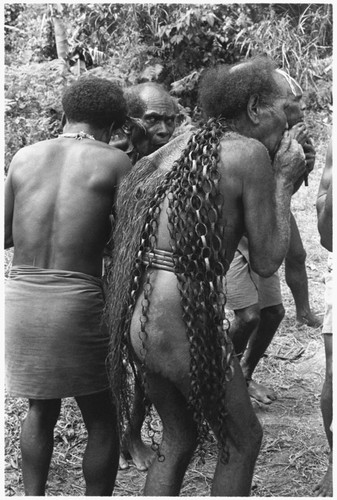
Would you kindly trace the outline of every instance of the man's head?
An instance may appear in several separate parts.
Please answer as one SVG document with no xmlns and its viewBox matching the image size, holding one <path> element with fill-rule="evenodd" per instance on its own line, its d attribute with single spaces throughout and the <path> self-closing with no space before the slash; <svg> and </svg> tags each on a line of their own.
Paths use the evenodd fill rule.
<svg viewBox="0 0 337 500">
<path fill-rule="evenodd" d="M 288 98 L 289 102 L 285 111 L 286 111 L 287 118 L 289 129 L 293 127 L 296 124 L 303 121 L 304 115 L 304 111 L 306 108 L 305 104 L 303 101 L 303 92 L 300 86 L 295 79 L 291 77 L 288 73 L 281 69 L 277 69 L 276 71 L 278 75 L 286 81 L 288 85 Z"/>
<path fill-rule="evenodd" d="M 206 117 L 221 117 L 230 120 L 243 135 L 257 139 L 265 145 L 271 154 L 275 153 L 284 132 L 289 126 L 287 112 L 294 101 L 294 95 L 287 78 L 277 70 L 277 66 L 270 58 L 263 56 L 258 56 L 233 65 L 222 65 L 207 71 L 202 77 L 199 92 L 200 102 Z"/>
<path fill-rule="evenodd" d="M 81 78 L 65 89 L 62 99 L 62 104 L 65 116 L 69 123 L 86 123 L 98 129 L 119 128 L 124 124 L 127 114 L 127 108 L 122 89 L 115 83 L 109 80 L 95 77 L 88 77 L 86 78 Z"/>
<path fill-rule="evenodd" d="M 128 113 L 130 117 L 139 119 L 141 127 L 130 126 L 131 139 L 133 146 L 137 151 L 140 157 L 151 154 L 169 141 L 175 129 L 175 122 L 178 109 L 176 102 L 162 86 L 153 82 L 148 82 L 136 85 L 125 90 L 125 96 L 128 107 Z"/>
</svg>

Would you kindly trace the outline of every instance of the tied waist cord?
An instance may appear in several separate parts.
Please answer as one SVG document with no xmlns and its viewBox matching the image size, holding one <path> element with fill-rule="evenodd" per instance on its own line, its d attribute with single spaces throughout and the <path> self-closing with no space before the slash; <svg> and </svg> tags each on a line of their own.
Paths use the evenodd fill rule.
<svg viewBox="0 0 337 500">
<path fill-rule="evenodd" d="M 163 250 L 156 249 L 147 253 L 143 258 L 143 263 L 155 269 L 164 270 L 172 272 L 175 270 L 172 252 Z"/>
<path fill-rule="evenodd" d="M 102 288 L 102 279 L 88 274 L 76 271 L 57 269 L 42 268 L 33 266 L 25 265 L 16 265 L 11 268 L 9 275 L 9 278 L 14 280 L 17 279 L 23 279 L 31 277 L 34 279 L 44 277 L 46 280 L 73 279 L 89 282 Z"/>
</svg>

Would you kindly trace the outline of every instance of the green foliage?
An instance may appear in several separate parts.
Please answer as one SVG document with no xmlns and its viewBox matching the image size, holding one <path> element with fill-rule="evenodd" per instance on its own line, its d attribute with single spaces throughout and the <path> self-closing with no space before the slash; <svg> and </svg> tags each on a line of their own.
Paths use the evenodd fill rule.
<svg viewBox="0 0 337 500">
<path fill-rule="evenodd" d="M 39 141 L 55 137 L 60 133 L 60 125 L 62 114 L 61 95 L 66 84 L 76 79 L 69 71 L 64 61 L 60 60 L 55 60 L 50 62 L 40 63 L 32 63 L 18 67 L 14 66 L 6 66 L 5 81 L 5 171 L 7 171 L 11 160 L 16 151 L 25 146 Z"/>
<path fill-rule="evenodd" d="M 10 52 L 13 48 L 15 44 L 15 40 L 23 34 L 19 26 L 18 18 L 22 11 L 23 7 L 19 4 L 5 4 L 4 9 L 4 18 L 5 24 L 4 28 L 5 38 L 5 49 L 6 53 Z"/>
<path fill-rule="evenodd" d="M 234 62 L 261 52 L 267 53 L 300 82 L 306 94 L 307 104 L 313 109 L 330 111 L 332 79 L 331 60 L 332 54 L 332 4 L 257 4 L 207 3 L 203 4 L 99 3 L 69 3 L 54 4 L 5 4 L 6 125 L 6 167 L 13 153 L 22 146 L 31 142 L 54 136 L 59 126 L 60 110 L 56 104 L 66 81 L 74 77 L 65 65 L 53 66 L 57 56 L 51 12 L 56 12 L 65 25 L 70 53 L 75 46 L 85 53 L 90 53 L 94 63 L 89 69 L 100 76 L 116 79 L 127 86 L 141 81 L 156 80 L 172 90 L 193 120 L 198 119 L 197 86 L 200 74 L 209 65 Z"/>
<path fill-rule="evenodd" d="M 319 60 L 331 55 L 331 46 L 322 45 L 327 39 L 327 26 L 331 26 L 331 12 L 321 5 L 317 10 L 313 11 L 308 7 L 299 13 L 298 20 L 290 16 L 290 11 L 286 10 L 281 15 L 271 6 L 268 16 L 260 20 L 258 24 L 253 23 L 247 16 L 241 30 L 235 36 L 235 44 L 240 47 L 241 52 L 247 57 L 262 53 L 266 53 L 271 57 L 303 86 L 307 89 L 311 86 L 315 87 L 315 79 L 320 77 L 317 73 Z"/>
</svg>

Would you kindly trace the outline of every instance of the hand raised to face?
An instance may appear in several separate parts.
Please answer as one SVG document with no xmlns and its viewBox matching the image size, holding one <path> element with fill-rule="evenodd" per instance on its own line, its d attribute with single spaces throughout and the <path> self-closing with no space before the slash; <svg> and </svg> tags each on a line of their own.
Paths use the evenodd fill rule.
<svg viewBox="0 0 337 500">
<path fill-rule="evenodd" d="M 298 181 L 302 181 L 307 172 L 306 168 L 305 155 L 302 146 L 292 137 L 288 131 L 284 133 L 284 134 L 274 158 L 273 163 L 273 168 L 275 175 L 282 176 L 285 180 L 297 185 Z"/>
</svg>

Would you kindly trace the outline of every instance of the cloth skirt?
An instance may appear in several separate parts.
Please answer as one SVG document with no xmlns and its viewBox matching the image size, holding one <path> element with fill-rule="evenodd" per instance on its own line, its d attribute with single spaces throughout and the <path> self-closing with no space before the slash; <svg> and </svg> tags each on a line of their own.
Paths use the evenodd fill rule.
<svg viewBox="0 0 337 500">
<path fill-rule="evenodd" d="M 281 287 L 278 272 L 267 278 L 262 278 L 251 269 L 249 257 L 248 240 L 244 235 L 240 241 L 226 276 L 226 288 L 225 292 L 226 296 L 226 308 L 234 310 L 242 309 L 258 303 L 261 309 L 277 305 L 282 303 Z"/>
<path fill-rule="evenodd" d="M 36 268 L 29 266 L 13 266 L 5 285 L 5 346 L 6 388 L 9 395 L 34 399 L 56 399 L 75 396 L 87 395 L 106 390 L 109 386 L 105 363 L 109 340 L 107 330 L 102 323 L 102 316 L 104 301 L 101 279 L 77 272 Z"/>
</svg>

